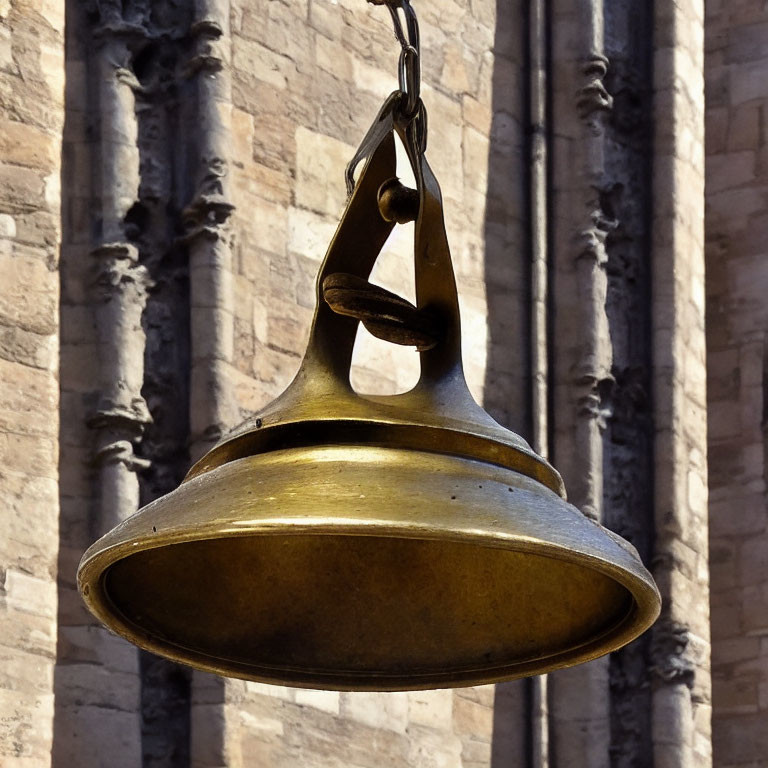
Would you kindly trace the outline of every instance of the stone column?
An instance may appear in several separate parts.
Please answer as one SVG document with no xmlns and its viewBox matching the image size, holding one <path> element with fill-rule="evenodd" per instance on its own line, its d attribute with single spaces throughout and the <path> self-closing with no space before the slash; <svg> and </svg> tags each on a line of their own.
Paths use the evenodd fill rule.
<svg viewBox="0 0 768 768">
<path fill-rule="evenodd" d="M 662 617 L 653 630 L 652 667 L 655 674 L 652 703 L 654 768 L 689 768 L 711 765 L 710 723 L 709 622 L 705 332 L 704 325 L 704 162 L 703 1 L 693 0 L 682 5 L 668 0 L 656 2 L 655 89 L 655 148 L 653 188 L 653 343 L 656 434 L 655 451 L 655 558 L 653 572 L 662 594 Z"/>
<path fill-rule="evenodd" d="M 196 460 L 239 420 L 239 413 L 231 393 L 232 379 L 230 368 L 232 362 L 234 337 L 233 281 L 231 234 L 228 222 L 234 208 L 229 196 L 232 106 L 230 72 L 231 56 L 229 0 L 198 0 L 191 32 L 195 49 L 186 71 L 197 87 L 197 126 L 193 165 L 196 181 L 193 198 L 185 210 L 186 239 L 189 251 L 191 347 L 190 396 L 190 438 L 192 459 Z M 227 680 L 196 671 L 193 675 L 191 698 L 191 759 L 193 768 L 228 768 L 234 765 L 232 751 L 237 745 L 228 736 Z"/>
<path fill-rule="evenodd" d="M 96 413 L 88 422 L 97 432 L 96 463 L 99 468 L 99 505 L 95 530 L 97 535 L 103 535 L 136 511 L 139 506 L 139 485 L 136 472 L 149 464 L 134 454 L 134 442 L 140 438 L 145 424 L 149 421 L 149 413 L 141 392 L 143 381 L 145 337 L 140 323 L 150 283 L 146 269 L 138 263 L 138 250 L 130 243 L 112 241 L 97 247 L 93 252 L 98 261 L 96 322 L 99 336 L 101 380 L 100 402 Z"/>
<path fill-rule="evenodd" d="M 80 488 L 77 518 L 72 498 L 63 525 L 69 530 L 79 525 L 90 542 L 133 514 L 139 508 L 139 481 L 137 472 L 148 465 L 134 450 L 151 418 L 143 397 L 145 336 L 141 321 L 151 285 L 146 269 L 139 262 L 139 251 L 126 232 L 126 217 L 138 199 L 140 177 L 135 92 L 139 86 L 132 70 L 133 50 L 144 34 L 136 19 L 124 20 L 119 3 L 100 3 L 98 17 L 91 28 L 77 27 L 90 46 L 87 59 L 91 75 L 78 88 L 88 88 L 88 104 L 93 108 L 95 141 L 79 144 L 89 152 L 88 162 L 79 157 L 79 173 L 93 167 L 92 206 L 67 225 L 81 227 L 95 236 L 88 267 L 73 264 L 75 258 L 89 258 L 73 246 L 85 233 L 70 231 L 67 259 L 68 317 L 79 319 L 80 326 L 70 330 L 66 361 L 68 380 L 76 379 L 72 357 L 77 344 L 93 344 L 96 360 L 89 385 L 90 396 L 77 404 L 88 404 L 87 425 L 92 430 L 91 489 Z M 57 720 L 54 765 L 90 768 L 103 765 L 106 753 L 114 768 L 134 768 L 142 763 L 139 660 L 138 650 L 102 627 L 77 600 L 77 609 L 70 607 L 60 645 L 57 672 Z M 76 313 L 73 300 L 76 274 L 81 307 Z M 76 403 L 68 383 L 66 387 L 70 405 Z M 75 191 L 67 197 L 74 211 Z M 69 461 L 67 471 L 74 475 L 75 468 Z M 82 433 L 80 440 L 87 444 L 88 436 Z"/>
<path fill-rule="evenodd" d="M 601 191 L 605 184 L 605 119 L 613 105 L 604 83 L 608 63 L 603 53 L 603 0 L 556 0 L 553 6 L 553 161 L 554 165 L 553 242 L 553 288 L 554 430 L 553 461 L 563 475 L 570 501 L 590 517 L 601 522 L 603 495 L 603 433 L 611 384 L 612 348 L 605 306 L 607 287 L 605 240 L 614 223 L 602 206 Z M 549 676 L 551 743 L 553 765 L 571 768 L 596 768 L 609 765 L 610 709 L 607 658 Z"/>
<path fill-rule="evenodd" d="M 194 149 L 196 182 L 194 197 L 185 210 L 186 237 L 190 256 L 191 325 L 192 351 L 190 425 L 193 460 L 198 458 L 234 425 L 239 416 L 231 394 L 227 367 L 232 364 L 234 327 L 231 233 L 227 223 L 234 208 L 229 195 L 231 136 L 231 103 L 229 17 L 229 4 L 224 0 L 200 0 L 192 30 L 195 40 L 195 54 L 188 66 L 189 77 L 194 78 L 197 88 L 197 135 Z"/>
<path fill-rule="evenodd" d="M 530 4 L 529 30 L 530 134 L 530 187 L 531 297 L 531 375 L 532 448 L 542 457 L 549 458 L 549 353 L 548 322 L 549 288 L 549 252 L 547 198 L 548 150 L 547 127 L 547 38 L 544 0 L 534 0 Z M 531 768 L 549 768 L 549 726 L 548 675 L 541 675 L 531 679 L 529 683 L 530 696 Z"/>
</svg>

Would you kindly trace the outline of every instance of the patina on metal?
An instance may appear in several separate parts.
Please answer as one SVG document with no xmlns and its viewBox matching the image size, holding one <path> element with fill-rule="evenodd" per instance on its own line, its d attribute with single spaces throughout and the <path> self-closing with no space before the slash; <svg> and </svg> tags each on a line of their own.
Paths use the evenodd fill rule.
<svg viewBox="0 0 768 768">
<path fill-rule="evenodd" d="M 95 543 L 84 555 L 77 575 L 81 593 L 91 611 L 113 630 L 146 650 L 219 674 L 272 683 L 340 690 L 399 690 L 479 684 L 537 674 L 587 661 L 619 648 L 647 629 L 659 615 L 660 594 L 633 546 L 567 504 L 560 475 L 518 436 L 495 423 L 470 396 L 462 370 L 459 312 L 439 186 L 425 158 L 426 114 L 418 91 L 418 26 L 408 0 L 388 2 L 402 47 L 399 88 L 386 101 L 346 173 L 351 196 L 317 278 L 317 304 L 306 355 L 297 376 L 282 396 L 235 430 L 196 464 L 178 489 L 147 506 Z M 359 322 L 381 338 L 419 349 L 422 376 L 413 391 L 395 396 L 366 396 L 353 390 L 348 376 Z M 368 282 L 371 270 L 395 223 L 415 218 L 416 306 Z M 416 191 L 403 191 L 397 179 L 395 136 L 403 142 L 416 182 Z M 405 13 L 406 32 L 400 26 L 397 8 Z M 356 182 L 355 167 L 365 161 Z"/>
</svg>

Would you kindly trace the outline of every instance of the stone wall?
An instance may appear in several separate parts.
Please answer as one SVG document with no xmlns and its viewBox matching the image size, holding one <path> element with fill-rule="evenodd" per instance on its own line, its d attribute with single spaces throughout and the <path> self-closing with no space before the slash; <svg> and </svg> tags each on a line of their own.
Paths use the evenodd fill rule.
<svg viewBox="0 0 768 768">
<path fill-rule="evenodd" d="M 652 297 L 653 301 L 653 392 L 655 415 L 653 572 L 663 597 L 662 617 L 652 631 L 653 711 L 654 760 L 656 766 L 706 766 L 711 764 L 711 712 L 708 532 L 708 490 L 704 276 L 704 83 L 703 60 L 704 3 L 699 0 L 655 3 L 654 74 L 655 83 L 654 128 Z"/>
<path fill-rule="evenodd" d="M 768 112 L 768 12 L 762 2 L 707 3 L 707 230 L 708 414 L 710 453 L 714 740 L 716 766 L 762 766 L 768 753 L 768 556 L 768 515 L 766 511 L 766 392 L 768 309 L 765 296 L 768 285 L 768 136 L 765 129 Z"/>
<path fill-rule="evenodd" d="M 710 732 L 706 414 L 710 410 L 716 766 L 757 766 L 764 755 L 765 678 L 764 344 L 761 254 L 765 200 L 763 127 L 766 20 L 753 0 L 708 2 L 709 404 L 705 403 L 703 228 L 703 4 L 698 0 L 638 4 L 600 0 L 557 0 L 544 4 L 505 0 L 419 0 L 426 104 L 431 128 L 428 156 L 442 183 L 462 309 L 465 360 L 470 388 L 496 418 L 534 441 L 563 472 L 574 503 L 632 540 L 653 568 L 664 598 L 664 614 L 655 631 L 615 656 L 538 681 L 451 691 L 375 694 L 293 690 L 201 675 L 137 651 L 95 623 L 76 594 L 74 575 L 82 551 L 103 531 L 179 483 L 190 463 L 230 428 L 281 392 L 299 366 L 313 308 L 315 274 L 344 204 L 343 169 L 395 79 L 398 52 L 387 12 L 358 0 L 99 0 L 64 3 L 0 0 L 0 459 L 0 496 L 10 524 L 0 537 L 0 615 L 11 630 L 0 639 L 0 765 L 4 768 L 176 768 L 433 766 L 437 768 L 690 768 L 711 763 Z M 406 390 L 418 375 L 416 353 L 377 341 L 361 331 L 351 381 L 363 392 Z M 373 280 L 412 298 L 411 226 L 396 230 Z M 530 320 L 532 294 L 542 313 Z"/>
<path fill-rule="evenodd" d="M 58 267 L 61 136 L 63 117 L 63 5 L 57 2 L 0 2 L 0 627 L 0 764 L 5 768 L 31 768 L 48 764 L 52 743 L 53 672 L 56 647 L 58 488 Z"/>
<path fill-rule="evenodd" d="M 56 651 L 56 596 L 58 497 L 58 267 L 61 140 L 64 97 L 63 3 L 32 0 L 24 3 L 0 2 L 0 626 L 0 764 L 6 768 L 29 768 L 48 764 L 51 749 L 53 705 L 53 670 Z"/>
</svg>

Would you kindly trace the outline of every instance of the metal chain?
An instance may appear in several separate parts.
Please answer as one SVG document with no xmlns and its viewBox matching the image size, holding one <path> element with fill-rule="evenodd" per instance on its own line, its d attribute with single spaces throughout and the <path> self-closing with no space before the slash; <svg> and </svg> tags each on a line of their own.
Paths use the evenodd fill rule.
<svg viewBox="0 0 768 768">
<path fill-rule="evenodd" d="M 387 6 L 392 18 L 395 36 L 401 47 L 398 69 L 399 90 L 392 93 L 385 101 L 354 156 L 347 166 L 345 173 L 347 192 L 350 198 L 355 186 L 354 172 L 361 161 L 370 155 L 386 133 L 392 130 L 393 120 L 410 135 L 417 153 L 423 154 L 426 150 L 427 134 L 427 113 L 420 95 L 421 76 L 420 61 L 420 38 L 418 20 L 409 0 L 368 0 L 371 4 Z M 400 17 L 401 10 L 405 19 L 405 29 Z"/>
<path fill-rule="evenodd" d="M 415 118 L 420 111 L 420 90 L 421 78 L 420 55 L 420 38 L 418 22 L 415 12 L 409 0 L 367 0 L 373 5 L 385 5 L 389 10 L 393 24 L 395 36 L 401 47 L 398 69 L 399 88 L 404 97 L 400 108 L 402 117 L 408 120 Z M 405 20 L 405 29 L 400 17 L 401 10 Z"/>
</svg>

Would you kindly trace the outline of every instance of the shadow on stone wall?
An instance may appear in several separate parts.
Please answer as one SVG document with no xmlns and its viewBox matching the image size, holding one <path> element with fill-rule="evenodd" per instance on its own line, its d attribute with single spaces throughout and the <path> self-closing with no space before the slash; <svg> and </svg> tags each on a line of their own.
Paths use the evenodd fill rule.
<svg viewBox="0 0 768 768">
<path fill-rule="evenodd" d="M 90 463 L 93 435 L 85 425 L 87 409 L 95 405 L 94 397 L 89 398 L 88 388 L 97 389 L 98 371 L 95 356 L 95 329 L 92 316 L 85 306 L 83 274 L 88 271 L 93 238 L 90 223 L 92 169 L 84 148 L 86 144 L 88 92 L 83 71 L 79 68 L 84 52 L 78 33 L 81 22 L 76 4 L 67 2 L 66 6 L 65 31 L 66 84 L 61 173 L 61 236 L 60 279 L 61 285 L 59 374 L 60 378 L 59 489 L 60 504 L 59 547 L 57 574 L 58 600 L 56 664 L 54 668 L 54 713 L 51 764 L 53 768 L 69 768 L 77 762 L 87 768 L 98 759 L 98 741 L 111 735 L 108 729 L 89 747 L 82 742 L 94 736 L 79 733 L 80 715 L 93 705 L 93 698 L 81 679 L 80 670 L 98 657 L 98 649 L 93 648 L 91 653 L 83 652 L 88 636 L 93 635 L 90 617 L 77 592 L 76 573 L 79 557 L 92 535 L 88 521 L 92 499 L 87 498 L 93 487 L 94 470 Z M 90 752 L 91 761 L 81 759 L 86 749 Z"/>
<path fill-rule="evenodd" d="M 66 64 L 67 86 L 62 161 L 61 342 L 59 366 L 61 394 L 58 646 L 54 678 L 55 699 L 52 768 L 93 768 L 108 764 L 113 768 L 189 765 L 190 733 L 190 670 L 136 649 L 103 628 L 87 611 L 76 589 L 75 574 L 81 553 L 116 520 L 107 519 L 114 505 L 116 519 L 177 486 L 188 467 L 189 290 L 186 248 L 181 238 L 180 210 L 190 191 L 179 181 L 190 142 L 174 140 L 192 120 L 187 113 L 195 104 L 179 63 L 190 6 L 155 4 L 150 12 L 139 0 L 108 16 L 109 5 L 95 10 L 77 2 L 66 2 Z M 148 410 L 131 415 L 112 391 L 104 392 L 103 355 L 109 345 L 120 348 L 121 365 L 111 372 L 116 391 L 131 389 L 133 371 L 143 373 L 130 396 Z M 121 464 L 123 479 L 112 482 L 102 468 Z M 122 208 L 127 190 L 137 195 L 127 212 Z M 141 301 L 127 286 L 140 283 Z M 113 109 L 106 120 L 99 103 Z M 104 257 L 105 252 L 119 253 L 112 261 Z M 106 503 L 100 508 L 98 493 L 103 492 Z"/>
<path fill-rule="evenodd" d="M 484 386 L 484 407 L 498 422 L 528 438 L 530 434 L 530 308 L 529 285 L 530 281 L 527 189 L 528 185 L 526 125 L 527 83 L 526 67 L 527 5 L 516 0 L 498 0 L 492 83 L 492 114 L 485 199 L 484 254 L 487 312 L 486 368 Z"/>
<path fill-rule="evenodd" d="M 492 109 L 484 226 L 487 303 L 487 351 L 484 387 L 484 407 L 498 422 L 531 440 L 530 265 L 528 138 L 528 4 L 517 0 L 498 0 L 492 83 Z M 531 750 L 529 716 L 530 685 L 527 679 L 496 685 L 494 702 L 491 768 L 528 765 Z"/>
</svg>

